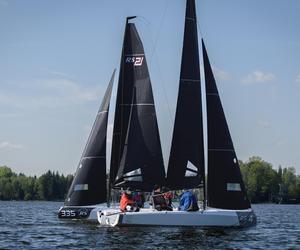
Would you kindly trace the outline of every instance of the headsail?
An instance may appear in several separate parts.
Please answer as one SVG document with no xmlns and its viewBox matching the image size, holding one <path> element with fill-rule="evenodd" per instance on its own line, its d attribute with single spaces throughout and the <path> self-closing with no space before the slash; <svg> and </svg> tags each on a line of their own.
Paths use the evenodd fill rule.
<svg viewBox="0 0 300 250">
<path fill-rule="evenodd" d="M 167 177 L 167 186 L 173 189 L 195 188 L 200 186 L 204 181 L 204 157 L 203 134 L 202 111 L 200 76 L 199 51 L 198 46 L 197 25 L 195 5 L 195 0 L 187 0 L 185 23 L 184 38 L 182 55 L 180 79 L 176 113 L 173 135 Z"/>
<path fill-rule="evenodd" d="M 251 207 L 246 192 L 242 178 L 238 162 L 224 113 L 218 91 L 212 69 L 209 60 L 203 39 L 202 44 L 204 61 L 204 65 L 206 88 L 207 114 L 208 146 L 208 205 L 211 207 L 236 210 L 241 209 L 246 209 Z"/>
<path fill-rule="evenodd" d="M 66 206 L 81 206 L 98 204 L 105 202 L 107 198 L 106 177 L 106 148 L 107 126 L 109 107 L 115 72 L 114 71 L 110 81 L 101 105 L 87 142 L 73 181 L 68 193 L 65 203 Z"/>
<path fill-rule="evenodd" d="M 150 77 L 144 72 L 145 64 L 143 64 L 144 56 L 144 50 L 134 24 L 129 23 L 129 20 L 135 17 L 127 18 L 121 58 L 119 78 L 117 94 L 115 116 L 112 143 L 110 174 L 110 184 L 114 183 L 118 170 L 123 151 L 126 135 L 128 129 L 129 119 L 131 108 L 130 104 L 131 104 L 133 96 L 132 97 L 134 82 L 137 81 L 143 81 Z"/>
<path fill-rule="evenodd" d="M 118 187 L 129 187 L 146 191 L 151 191 L 155 184 L 161 184 L 164 182 L 165 174 L 158 128 L 151 84 L 147 63 L 142 43 L 137 31 L 134 23 L 129 23 L 127 19 L 121 65 L 116 108 L 112 155 L 111 176 L 111 186 Z"/>
</svg>

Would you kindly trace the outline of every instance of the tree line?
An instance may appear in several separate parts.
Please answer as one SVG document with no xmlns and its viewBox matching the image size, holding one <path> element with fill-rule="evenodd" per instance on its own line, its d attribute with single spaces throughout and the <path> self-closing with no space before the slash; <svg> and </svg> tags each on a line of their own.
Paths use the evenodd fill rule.
<svg viewBox="0 0 300 250">
<path fill-rule="evenodd" d="M 48 171 L 44 174 L 39 177 L 26 176 L 22 173 L 18 174 L 14 173 L 10 168 L 6 166 L 2 166 L 0 169 L 0 200 L 52 200 L 50 201 L 59 200 L 63 200 L 65 197 L 69 187 L 72 183 L 73 177 L 72 175 L 66 175 L 68 176 L 61 175 L 57 172 Z"/>
<path fill-rule="evenodd" d="M 251 157 L 248 161 L 244 162 L 240 161 L 240 166 L 243 178 L 247 192 L 248 196 L 252 203 L 272 202 L 279 203 L 300 203 L 300 175 L 296 175 L 296 171 L 294 167 L 287 167 L 283 168 L 279 166 L 278 170 L 274 170 L 271 164 L 263 160 L 259 157 Z"/>
<path fill-rule="evenodd" d="M 252 203 L 272 202 L 279 203 L 300 203 L 300 175 L 296 175 L 295 167 L 287 167 L 283 168 L 279 166 L 278 170 L 273 169 L 272 165 L 259 157 L 251 157 L 247 162 L 239 161 L 242 174 L 248 196 Z M 3 166 L 0 169 L 0 200 L 64 200 L 73 179 L 72 175 L 62 176 L 57 172 L 48 171 L 39 177 L 26 176 L 23 174 L 15 174 L 9 167 Z"/>
</svg>

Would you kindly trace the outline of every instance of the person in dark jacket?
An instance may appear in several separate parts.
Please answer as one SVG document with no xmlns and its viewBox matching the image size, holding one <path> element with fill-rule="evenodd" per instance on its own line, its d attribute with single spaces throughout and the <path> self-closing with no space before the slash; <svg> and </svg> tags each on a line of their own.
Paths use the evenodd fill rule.
<svg viewBox="0 0 300 250">
<path fill-rule="evenodd" d="M 163 194 L 166 201 L 168 207 L 172 208 L 173 206 L 172 204 L 172 200 L 174 197 L 173 191 L 172 193 L 168 188 L 164 188 L 163 190 Z"/>
<path fill-rule="evenodd" d="M 161 191 L 161 187 L 157 185 L 154 186 L 154 191 L 150 199 L 150 205 L 152 205 L 156 210 L 160 211 L 164 210 L 171 211 L 173 210 L 172 207 L 168 206 L 168 205 L 163 193 Z"/>
<path fill-rule="evenodd" d="M 185 190 L 181 196 L 180 200 L 180 204 L 178 210 L 183 211 L 198 211 L 199 209 L 196 196 L 190 191 L 187 190 L 186 192 Z"/>
<path fill-rule="evenodd" d="M 132 198 L 133 200 L 139 208 L 143 208 L 144 206 L 145 199 L 143 193 L 139 192 L 133 192 L 132 194 Z"/>
</svg>

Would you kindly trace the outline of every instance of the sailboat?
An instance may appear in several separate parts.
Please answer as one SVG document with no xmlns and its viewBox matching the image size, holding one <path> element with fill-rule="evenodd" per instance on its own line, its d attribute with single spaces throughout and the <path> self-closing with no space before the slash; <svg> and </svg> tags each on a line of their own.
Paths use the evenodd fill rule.
<svg viewBox="0 0 300 250">
<path fill-rule="evenodd" d="M 121 212 L 115 208 L 101 208 L 94 203 L 104 202 L 102 190 L 106 190 L 106 183 L 102 177 L 97 180 L 103 187 L 94 193 L 98 199 L 83 203 L 78 203 L 76 197 L 87 195 L 95 190 L 83 190 L 89 185 L 87 176 L 84 182 L 80 178 L 84 170 L 79 167 L 66 201 L 65 205 L 59 212 L 70 210 L 68 199 L 74 199 L 72 210 L 75 206 L 79 211 L 87 211 L 86 219 L 94 219 L 96 214 L 100 225 L 119 226 L 142 226 L 146 225 L 161 226 L 238 227 L 248 226 L 256 224 L 256 218 L 246 193 L 238 162 L 228 127 L 215 80 L 203 39 L 202 45 L 206 94 L 208 151 L 207 182 L 205 176 L 203 122 L 201 91 L 200 64 L 198 42 L 195 0 L 187 0 L 186 7 L 184 35 L 177 104 L 168 170 L 166 177 L 164 167 L 152 89 L 146 58 L 141 40 L 134 23 L 135 17 L 127 17 L 121 60 L 116 106 L 112 146 L 111 164 L 109 176 L 107 201 L 109 206 L 111 190 L 128 188 L 139 191 L 151 192 L 156 184 L 163 185 L 172 190 L 191 189 L 203 189 L 203 204 L 199 211 L 194 212 L 180 211 L 158 211 L 153 208 L 144 208 L 137 212 Z M 87 209 L 87 205 L 91 205 L 90 210 L 82 210 Z M 104 102 L 110 99 L 105 95 Z M 101 122 L 108 123 L 104 118 Z M 87 144 L 93 143 L 90 139 Z M 100 164 L 94 163 L 101 168 Z M 90 175 L 85 171 L 86 176 Z"/>
<path fill-rule="evenodd" d="M 82 219 L 97 220 L 97 211 L 101 211 L 99 205 L 100 204 L 106 202 L 107 198 L 106 169 L 106 151 L 107 129 L 110 99 L 116 70 L 114 70 L 95 120 L 76 172 L 75 176 L 70 187 L 63 207 L 59 208 L 58 217 L 64 219 Z"/>
</svg>

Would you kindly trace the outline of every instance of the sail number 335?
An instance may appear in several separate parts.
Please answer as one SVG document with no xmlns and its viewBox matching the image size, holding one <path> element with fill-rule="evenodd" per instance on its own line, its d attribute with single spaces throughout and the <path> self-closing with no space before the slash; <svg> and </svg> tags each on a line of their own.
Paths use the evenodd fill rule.
<svg viewBox="0 0 300 250">
<path fill-rule="evenodd" d="M 76 212 L 72 210 L 62 210 L 61 213 L 61 217 L 76 217 Z"/>
</svg>

